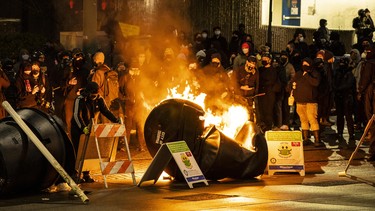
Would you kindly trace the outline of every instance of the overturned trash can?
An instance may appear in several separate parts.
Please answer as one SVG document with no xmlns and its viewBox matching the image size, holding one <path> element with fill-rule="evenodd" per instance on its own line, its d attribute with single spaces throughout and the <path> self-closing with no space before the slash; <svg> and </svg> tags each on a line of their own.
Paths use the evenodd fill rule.
<svg viewBox="0 0 375 211">
<path fill-rule="evenodd" d="M 7 117 L 0 120 L 0 132 L 1 136 L 0 141 L 0 196 L 7 196 L 28 191 L 39 191 L 49 187 L 58 179 L 59 175 L 42 154 L 13 119 L 12 117 Z M 36 109 L 26 108 L 17 111 L 17 113 L 60 164 L 64 168 L 68 166 L 74 166 L 75 160 L 75 154 L 74 149 L 67 135 L 63 129 L 61 120 L 54 116 L 52 116 Z"/>
<path fill-rule="evenodd" d="M 200 168 L 207 179 L 216 180 L 226 178 L 249 179 L 263 174 L 267 164 L 268 156 L 267 144 L 264 135 L 257 133 L 251 137 L 254 149 L 249 149 L 242 146 L 243 140 L 234 140 L 226 136 L 214 126 L 204 128 L 204 110 L 198 105 L 190 101 L 181 99 L 169 99 L 163 101 L 153 109 L 146 119 L 144 133 L 148 149 L 151 155 L 155 156 L 161 144 L 169 142 L 184 140 L 187 144 L 195 157 Z M 172 160 L 165 170 L 170 175 L 178 179 L 184 179 L 174 161 Z M 242 134 L 235 137 L 241 139 L 249 136 Z M 255 127 L 255 124 L 247 124 L 247 127 Z M 249 132 L 249 130 L 244 130 L 243 134 Z"/>
</svg>

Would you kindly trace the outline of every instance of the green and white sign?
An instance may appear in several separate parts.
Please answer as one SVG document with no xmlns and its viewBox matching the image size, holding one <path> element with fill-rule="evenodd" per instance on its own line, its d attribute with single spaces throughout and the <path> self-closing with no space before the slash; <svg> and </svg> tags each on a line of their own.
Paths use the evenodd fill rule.
<svg viewBox="0 0 375 211">
<path fill-rule="evenodd" d="M 276 172 L 298 172 L 301 176 L 305 176 L 304 156 L 303 151 L 303 147 L 301 131 L 267 131 L 265 135 L 267 140 L 268 150 L 269 155 L 268 158 L 268 174 L 272 175 Z"/>
<path fill-rule="evenodd" d="M 186 181 L 190 188 L 194 188 L 192 184 L 196 183 L 203 182 L 207 185 L 209 185 L 198 165 L 193 155 L 185 141 L 177 141 L 175 142 L 170 142 L 162 144 L 160 148 L 153 159 L 149 167 L 146 171 L 141 180 L 138 186 L 140 186 L 142 182 L 153 179 L 155 184 L 160 176 L 164 169 L 168 164 L 173 157 L 178 166 Z"/>
<path fill-rule="evenodd" d="M 192 188 L 192 184 L 195 183 L 199 182 L 203 182 L 207 183 L 205 178 L 198 165 L 193 155 L 190 150 L 185 141 L 180 141 L 176 142 L 172 142 L 166 143 L 167 146 L 177 164 L 179 168 L 190 188 Z"/>
</svg>

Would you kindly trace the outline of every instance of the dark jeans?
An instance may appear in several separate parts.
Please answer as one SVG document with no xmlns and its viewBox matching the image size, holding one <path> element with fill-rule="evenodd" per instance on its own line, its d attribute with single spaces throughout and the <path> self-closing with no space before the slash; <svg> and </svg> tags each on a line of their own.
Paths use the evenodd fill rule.
<svg viewBox="0 0 375 211">
<path fill-rule="evenodd" d="M 344 116 L 346 121 L 349 135 L 354 137 L 354 129 L 353 110 L 353 103 L 354 99 L 352 95 L 348 96 L 335 96 L 336 109 L 337 117 L 337 130 L 338 134 L 342 134 L 343 133 L 344 125 Z"/>
</svg>

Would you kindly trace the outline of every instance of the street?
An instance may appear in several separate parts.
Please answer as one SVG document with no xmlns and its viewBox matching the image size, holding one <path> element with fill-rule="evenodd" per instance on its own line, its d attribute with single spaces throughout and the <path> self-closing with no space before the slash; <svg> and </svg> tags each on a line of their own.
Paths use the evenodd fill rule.
<svg viewBox="0 0 375 211">
<path fill-rule="evenodd" d="M 338 172 L 344 171 L 348 160 L 355 148 L 342 143 L 340 145 L 335 139 L 334 130 L 326 130 L 324 137 L 325 148 L 316 148 L 312 146 L 305 147 L 304 151 L 306 175 L 302 177 L 297 173 L 276 173 L 272 177 L 266 173 L 259 178 L 251 180 L 240 180 L 226 179 L 218 181 L 208 181 L 209 187 L 202 183 L 194 184 L 194 188 L 190 189 L 184 181 L 173 181 L 161 178 L 154 185 L 152 181 L 142 183 L 141 187 L 133 186 L 130 174 L 120 174 L 107 176 L 109 189 L 104 188 L 102 176 L 98 174 L 94 175 L 95 183 L 81 183 L 81 188 L 86 191 L 90 200 L 88 204 L 83 204 L 77 196 L 70 195 L 66 192 L 54 193 L 43 193 L 13 197 L 0 200 L 0 210 L 86 210 L 362 210 L 375 210 L 375 202 L 374 198 L 375 188 L 375 173 L 374 162 L 368 162 L 364 159 L 369 149 L 366 143 L 362 145 L 348 171 L 346 177 L 339 177 Z M 148 152 L 141 152 L 131 149 L 137 182 L 141 179 L 152 159 Z M 125 152 L 119 152 L 118 157 L 124 156 Z M 357 134 L 356 138 L 358 143 L 361 134 Z"/>
</svg>

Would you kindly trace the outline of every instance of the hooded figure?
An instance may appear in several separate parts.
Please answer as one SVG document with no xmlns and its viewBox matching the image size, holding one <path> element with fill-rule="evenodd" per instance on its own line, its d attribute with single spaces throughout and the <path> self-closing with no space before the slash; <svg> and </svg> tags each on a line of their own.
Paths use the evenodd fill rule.
<svg viewBox="0 0 375 211">
<path fill-rule="evenodd" d="M 308 145 L 311 143 L 309 139 L 309 130 L 313 131 L 315 141 L 314 145 L 317 147 L 324 146 L 320 140 L 319 128 L 318 115 L 318 87 L 320 80 L 320 75 L 315 69 L 313 65 L 313 61 L 309 58 L 305 58 L 302 62 L 302 71 L 297 71 L 295 77 L 291 80 L 292 90 L 292 94 L 295 100 L 297 108 L 296 109 L 298 114 L 300 118 L 303 138 L 303 144 Z"/>
</svg>

